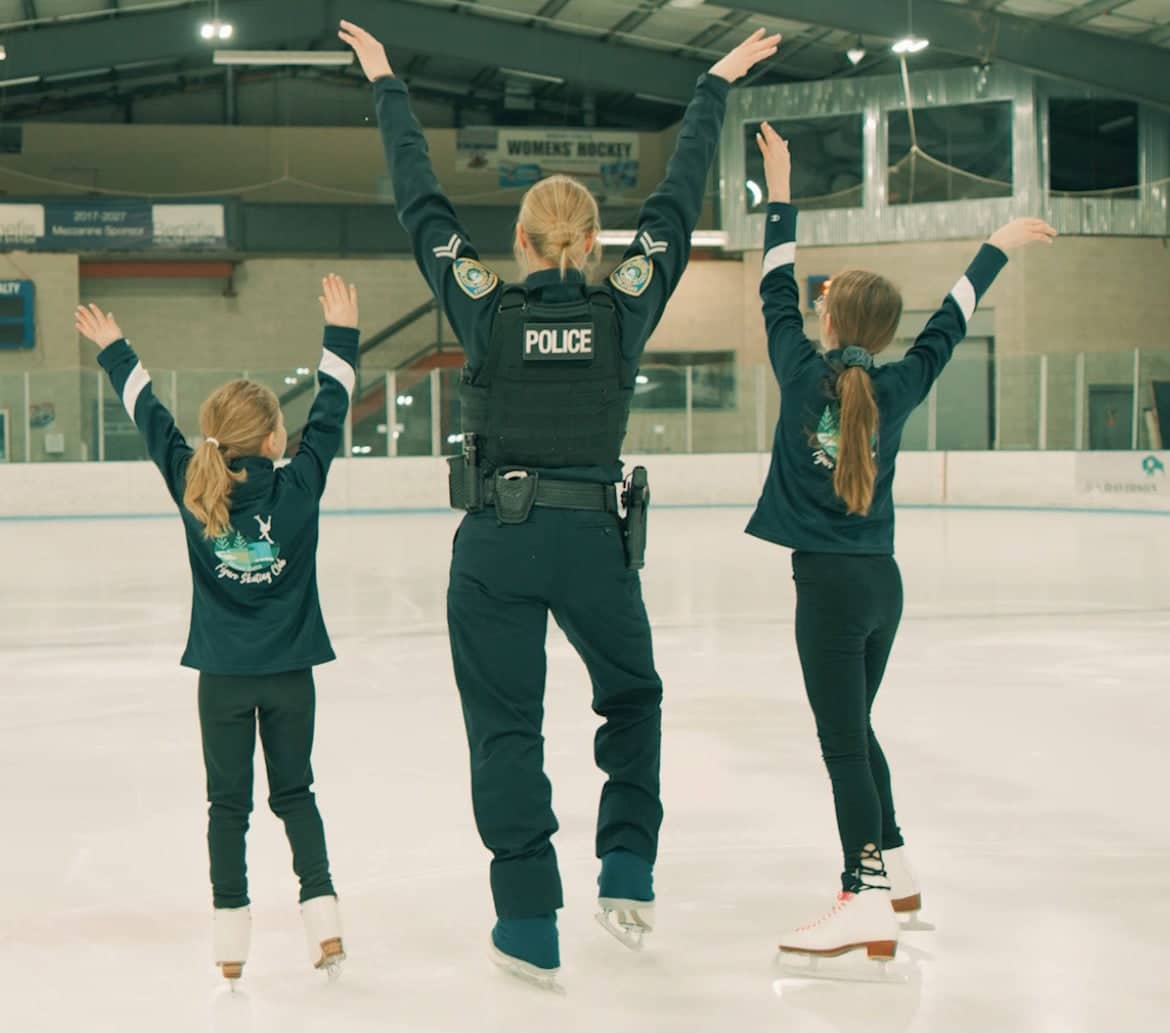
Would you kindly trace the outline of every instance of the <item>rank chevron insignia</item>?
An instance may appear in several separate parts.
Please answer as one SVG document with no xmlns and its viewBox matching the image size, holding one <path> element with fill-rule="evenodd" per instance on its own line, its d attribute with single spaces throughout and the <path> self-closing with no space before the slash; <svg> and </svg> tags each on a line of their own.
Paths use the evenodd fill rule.
<svg viewBox="0 0 1170 1033">
<path fill-rule="evenodd" d="M 437 259 L 455 259 L 462 244 L 462 238 L 457 234 L 453 234 L 446 245 L 433 248 L 433 253 Z"/>
<path fill-rule="evenodd" d="M 656 241 L 648 231 L 643 231 L 639 238 L 639 243 L 648 258 L 656 254 L 665 253 L 668 249 L 669 243 L 665 241 Z"/>
</svg>

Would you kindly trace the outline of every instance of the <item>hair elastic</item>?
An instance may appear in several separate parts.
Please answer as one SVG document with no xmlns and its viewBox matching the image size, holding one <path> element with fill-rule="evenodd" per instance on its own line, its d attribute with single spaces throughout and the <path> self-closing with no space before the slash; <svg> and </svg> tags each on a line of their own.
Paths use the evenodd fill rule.
<svg viewBox="0 0 1170 1033">
<path fill-rule="evenodd" d="M 867 371 L 872 369 L 874 365 L 873 355 L 867 350 L 854 344 L 843 348 L 841 355 L 841 362 L 844 367 L 859 367 Z"/>
<path fill-rule="evenodd" d="M 212 436 L 205 437 L 205 443 L 211 444 L 217 448 L 221 447 L 218 439 Z"/>
</svg>

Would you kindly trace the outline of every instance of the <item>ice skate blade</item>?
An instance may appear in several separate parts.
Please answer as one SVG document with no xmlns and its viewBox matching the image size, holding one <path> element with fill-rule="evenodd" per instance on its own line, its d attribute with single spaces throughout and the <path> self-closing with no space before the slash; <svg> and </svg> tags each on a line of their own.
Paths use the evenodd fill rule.
<svg viewBox="0 0 1170 1033">
<path fill-rule="evenodd" d="M 654 901 L 647 902 L 605 897 L 599 899 L 600 910 L 595 916 L 596 920 L 615 938 L 630 950 L 641 951 L 644 946 L 644 936 L 654 929 Z"/>
<path fill-rule="evenodd" d="M 504 972 L 519 980 L 546 992 L 561 996 L 566 995 L 566 990 L 557 980 L 559 969 L 546 970 L 500 951 L 493 942 L 490 947 L 490 956 L 493 963 Z"/>
<path fill-rule="evenodd" d="M 904 932 L 927 931 L 935 931 L 936 927 L 933 923 L 927 922 L 920 918 L 917 912 L 903 912 L 898 915 L 900 920 L 899 924 L 900 930 Z"/>
<path fill-rule="evenodd" d="M 909 966 L 895 962 L 892 957 L 861 955 L 858 950 L 862 945 L 857 948 L 845 948 L 838 952 L 817 954 L 780 949 L 775 959 L 783 978 L 890 984 L 900 985 L 909 982 Z M 775 991 L 779 994 L 782 980 L 774 984 Z"/>
</svg>

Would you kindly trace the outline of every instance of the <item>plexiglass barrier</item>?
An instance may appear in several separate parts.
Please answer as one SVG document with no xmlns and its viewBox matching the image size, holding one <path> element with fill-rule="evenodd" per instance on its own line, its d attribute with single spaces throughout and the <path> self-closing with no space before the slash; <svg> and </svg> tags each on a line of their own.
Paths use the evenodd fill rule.
<svg viewBox="0 0 1170 1033">
<path fill-rule="evenodd" d="M 1170 434 L 1170 349 L 996 357 L 990 339 L 965 342 L 926 400 L 910 417 L 903 434 L 903 449 L 916 451 L 1011 450 L 1149 450 L 1162 448 Z M 762 452 L 770 449 L 782 395 L 770 367 L 737 363 L 730 354 L 716 362 L 683 365 L 651 353 L 638 374 L 625 450 L 632 454 Z M 0 462 L 53 462 L 142 460 L 147 457 L 141 439 L 104 374 L 96 369 L 0 374 Z M 447 367 L 425 370 L 360 370 L 341 454 L 357 458 L 455 454 L 461 448 L 460 369 Z M 281 399 L 293 448 L 306 421 L 315 393 L 315 370 L 301 368 L 293 371 L 223 370 L 153 371 L 153 387 L 190 441 L 199 441 L 198 413 L 202 402 L 218 385 L 245 375 L 272 388 Z"/>
</svg>

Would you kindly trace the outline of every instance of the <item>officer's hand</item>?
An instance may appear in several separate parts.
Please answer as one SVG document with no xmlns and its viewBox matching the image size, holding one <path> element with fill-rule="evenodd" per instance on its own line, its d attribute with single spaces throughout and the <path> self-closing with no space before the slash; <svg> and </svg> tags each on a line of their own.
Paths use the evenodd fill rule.
<svg viewBox="0 0 1170 1033">
<path fill-rule="evenodd" d="M 367 31 L 350 22 L 342 20 L 340 24 L 339 38 L 353 49 L 363 70 L 370 82 L 382 77 L 393 76 L 393 72 L 389 62 L 383 45 Z"/>
<path fill-rule="evenodd" d="M 770 201 L 790 203 L 791 199 L 791 162 L 788 144 L 771 126 L 768 122 L 763 122 L 755 138 L 764 159 L 765 173 Z"/>
<path fill-rule="evenodd" d="M 356 287 L 352 284 L 347 287 L 342 278 L 333 273 L 322 279 L 322 294 L 319 298 L 323 310 L 326 323 L 332 326 L 358 328 L 358 303 Z"/>
<path fill-rule="evenodd" d="M 103 312 L 96 304 L 78 306 L 75 313 L 75 325 L 78 332 L 96 344 L 103 350 L 124 336 L 112 314 Z"/>
<path fill-rule="evenodd" d="M 710 69 L 710 74 L 718 76 L 732 83 L 744 76 L 753 66 L 775 54 L 782 38 L 779 34 L 765 35 L 766 29 L 760 28 L 745 41 L 730 52 Z"/>
</svg>

